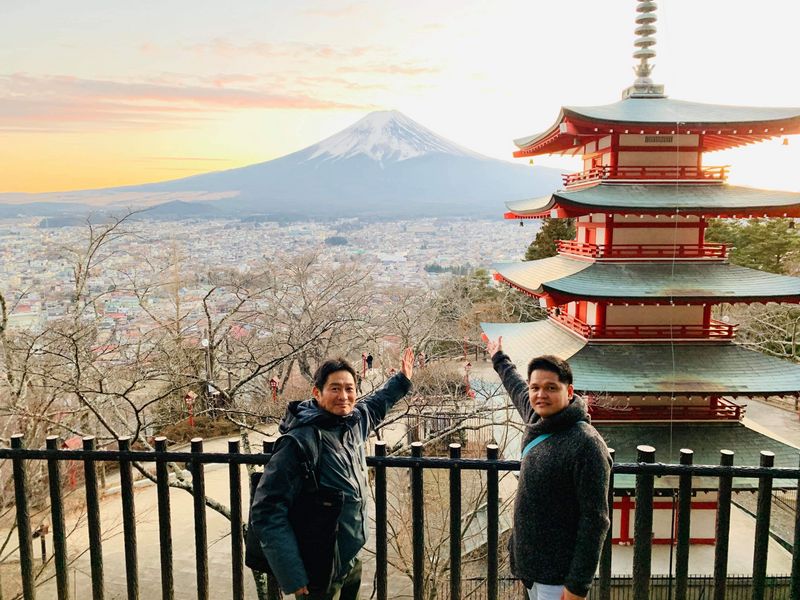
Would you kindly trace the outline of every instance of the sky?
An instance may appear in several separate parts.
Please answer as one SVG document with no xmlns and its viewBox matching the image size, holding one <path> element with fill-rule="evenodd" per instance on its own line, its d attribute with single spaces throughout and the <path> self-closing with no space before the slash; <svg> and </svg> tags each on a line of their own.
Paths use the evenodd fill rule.
<svg viewBox="0 0 800 600">
<path fill-rule="evenodd" d="M 612 104 L 632 81 L 635 0 L 506 0 L 502 3 L 473 0 L 272 1 L 131 0 L 1 0 L 0 11 L 0 192 L 40 192 L 98 188 L 166 180 L 270 160 L 303 148 L 341 130 L 373 110 L 396 109 L 455 142 L 489 156 L 512 161 L 513 139 L 546 130 L 555 120 L 561 105 Z M 800 4 L 797 0 L 659 0 L 654 78 L 672 98 L 711 103 L 800 107 L 799 46 Z M 800 191 L 800 135 L 784 146 L 781 140 L 706 156 L 706 164 L 732 164 L 731 183 Z M 534 164 L 579 169 L 574 161 L 543 156 Z"/>
</svg>

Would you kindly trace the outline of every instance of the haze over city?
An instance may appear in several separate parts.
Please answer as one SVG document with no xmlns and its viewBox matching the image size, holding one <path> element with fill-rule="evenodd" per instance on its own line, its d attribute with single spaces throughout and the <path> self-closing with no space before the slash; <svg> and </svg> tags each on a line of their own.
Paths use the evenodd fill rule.
<svg viewBox="0 0 800 600">
<path fill-rule="evenodd" d="M 89 1 L 68 7 L 50 0 L 34 3 L 11 0 L 0 5 L 0 29 L 5 43 L 0 51 L 0 165 L 0 192 L 39 192 L 100 188 L 167 180 L 270 160 L 304 148 L 348 126 L 372 110 L 397 109 L 465 148 L 496 158 L 511 160 L 512 139 L 544 130 L 556 119 L 558 106 L 611 103 L 632 80 L 633 2 L 570 2 L 515 2 L 502 4 L 442 0 L 432 3 L 298 2 L 287 5 L 250 1 L 226 5 L 210 2 L 130 3 Z M 654 77 L 672 98 L 714 103 L 773 106 L 800 106 L 800 84 L 786 64 L 796 52 L 795 24 L 800 20 L 800 6 L 794 1 L 773 0 L 768 8 L 743 1 L 665 2 L 660 2 Z M 794 190 L 800 189 L 800 174 L 793 166 L 800 158 L 800 141 L 779 139 L 750 148 L 710 155 L 715 164 L 732 164 L 730 183 Z M 575 169 L 577 165 L 566 159 L 542 158 L 535 164 Z"/>
</svg>

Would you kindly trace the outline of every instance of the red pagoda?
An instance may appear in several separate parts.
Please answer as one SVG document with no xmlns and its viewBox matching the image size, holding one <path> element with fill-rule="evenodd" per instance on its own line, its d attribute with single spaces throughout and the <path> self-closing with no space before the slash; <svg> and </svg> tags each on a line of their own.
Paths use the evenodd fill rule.
<svg viewBox="0 0 800 600">
<path fill-rule="evenodd" d="M 756 396 L 796 395 L 800 389 L 800 366 L 746 349 L 735 342 L 737 325 L 712 318 L 712 307 L 721 303 L 800 303 L 800 278 L 777 275 L 729 264 L 727 246 L 704 241 L 706 226 L 710 218 L 800 217 L 800 194 L 728 185 L 726 166 L 706 166 L 703 154 L 800 132 L 800 108 L 771 108 L 710 105 L 670 99 L 651 79 L 656 14 L 654 1 L 639 0 L 637 7 L 636 80 L 619 102 L 603 106 L 563 107 L 555 123 L 545 132 L 516 140 L 515 158 L 557 154 L 583 157 L 583 171 L 564 176 L 563 188 L 547 197 L 508 203 L 508 219 L 575 218 L 576 238 L 558 242 L 558 255 L 540 260 L 493 265 L 496 279 L 538 299 L 549 315 L 544 321 L 516 324 L 482 324 L 490 338 L 503 337 L 504 348 L 519 367 L 538 354 L 554 354 L 569 360 L 574 372 L 576 390 L 588 398 L 593 421 L 621 462 L 635 462 L 636 444 L 654 445 L 660 462 L 677 462 L 680 447 L 695 450 L 695 464 L 718 464 L 720 448 L 735 450 L 737 464 L 757 465 L 760 449 L 776 452 L 776 466 L 797 466 L 797 450 L 741 425 L 744 398 Z M 614 520 L 614 541 L 631 541 L 630 493 L 622 493 Z M 713 519 L 693 519 L 692 542 L 714 543 Z M 716 509 L 713 481 L 708 483 L 706 496 L 698 495 L 694 509 Z M 670 521 L 662 519 L 653 541 L 670 542 Z M 634 487 L 622 477 L 617 479 L 617 487 Z"/>
</svg>

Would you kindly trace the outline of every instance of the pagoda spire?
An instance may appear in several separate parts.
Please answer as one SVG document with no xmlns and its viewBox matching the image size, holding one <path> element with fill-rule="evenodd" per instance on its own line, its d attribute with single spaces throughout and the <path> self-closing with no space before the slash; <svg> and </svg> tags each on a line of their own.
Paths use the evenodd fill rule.
<svg viewBox="0 0 800 600">
<path fill-rule="evenodd" d="M 654 65 L 648 61 L 656 56 L 655 48 L 656 40 L 654 36 L 656 32 L 657 4 L 651 0 L 638 0 L 635 34 L 638 36 L 633 44 L 636 48 L 632 57 L 640 62 L 633 68 L 637 76 L 632 86 L 624 90 L 622 95 L 623 99 L 628 98 L 665 98 L 663 85 L 654 84 L 650 78 Z"/>
</svg>

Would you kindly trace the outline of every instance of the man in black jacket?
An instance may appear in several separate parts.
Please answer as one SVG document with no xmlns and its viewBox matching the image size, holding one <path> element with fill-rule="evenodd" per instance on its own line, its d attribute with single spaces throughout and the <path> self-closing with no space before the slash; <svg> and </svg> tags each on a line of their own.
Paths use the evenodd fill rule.
<svg viewBox="0 0 800 600">
<path fill-rule="evenodd" d="M 251 522 L 278 583 L 285 592 L 307 600 L 357 600 L 361 577 L 361 565 L 357 555 L 367 540 L 368 526 L 366 511 L 366 498 L 369 493 L 366 472 L 365 442 L 393 405 L 410 391 L 414 357 L 414 351 L 408 347 L 403 354 L 400 372 L 390 378 L 382 388 L 357 402 L 356 372 L 345 359 L 327 360 L 318 368 L 314 378 L 313 399 L 290 403 L 279 429 L 283 435 L 278 441 L 256 491 L 251 511 Z M 303 487 L 303 468 L 307 457 L 300 440 L 309 438 L 315 428 L 319 434 L 318 464 L 319 486 L 343 491 L 344 504 L 339 518 L 335 544 L 333 584 L 326 590 L 309 590 L 309 578 L 299 550 L 297 539 L 289 521 L 289 511 Z"/>
<path fill-rule="evenodd" d="M 585 402 L 573 394 L 572 373 L 567 362 L 553 356 L 541 356 L 529 361 L 527 383 L 519 374 L 508 356 L 502 352 L 502 337 L 496 341 L 486 340 L 487 350 L 506 390 L 526 426 L 522 443 L 523 453 L 514 512 L 514 522 L 509 548 L 512 573 L 524 582 L 532 600 L 574 600 L 586 597 L 598 564 L 601 547 L 609 526 L 607 497 L 611 462 L 605 442 L 591 425 Z"/>
</svg>

